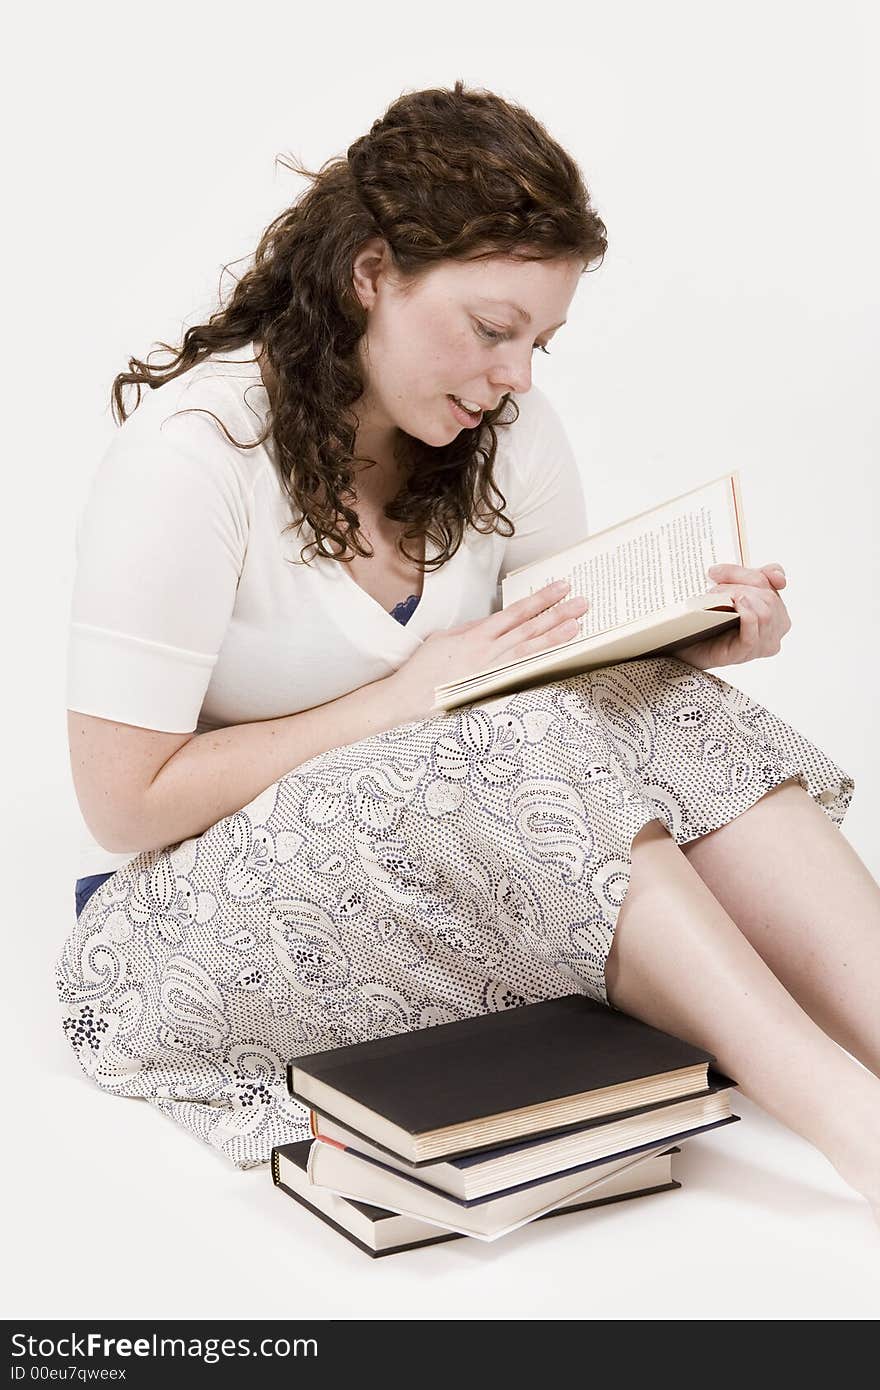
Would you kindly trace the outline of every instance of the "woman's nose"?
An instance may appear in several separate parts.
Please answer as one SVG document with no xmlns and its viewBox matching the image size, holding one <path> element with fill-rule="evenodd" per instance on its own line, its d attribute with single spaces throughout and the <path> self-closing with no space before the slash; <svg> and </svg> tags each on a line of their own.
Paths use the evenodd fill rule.
<svg viewBox="0 0 880 1390">
<path fill-rule="evenodd" d="M 531 388 L 532 368 L 532 358 L 530 353 L 524 360 L 518 357 L 510 358 L 504 363 L 499 363 L 496 369 L 494 383 L 497 390 L 510 390 L 516 393 L 522 393 L 527 391 Z"/>
</svg>

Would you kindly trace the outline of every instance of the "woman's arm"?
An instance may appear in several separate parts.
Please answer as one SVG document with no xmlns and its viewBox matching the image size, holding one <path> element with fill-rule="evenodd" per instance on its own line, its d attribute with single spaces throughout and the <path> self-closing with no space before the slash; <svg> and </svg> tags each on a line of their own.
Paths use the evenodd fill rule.
<svg viewBox="0 0 880 1390">
<path fill-rule="evenodd" d="M 340 747 L 407 722 L 407 715 L 398 708 L 394 687 L 387 676 L 322 705 L 277 719 L 240 724 L 194 735 L 161 767 L 144 794 L 139 812 L 117 827 L 114 843 L 103 846 L 113 852 L 124 853 L 164 847 L 203 833 L 209 826 L 248 805 L 257 795 L 289 771 L 331 748 Z"/>
</svg>

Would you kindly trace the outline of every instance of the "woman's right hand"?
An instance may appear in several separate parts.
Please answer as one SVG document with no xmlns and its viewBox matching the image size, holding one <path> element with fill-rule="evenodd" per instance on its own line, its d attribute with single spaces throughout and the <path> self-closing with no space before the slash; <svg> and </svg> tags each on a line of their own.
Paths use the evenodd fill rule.
<svg viewBox="0 0 880 1390">
<path fill-rule="evenodd" d="M 588 599 L 578 596 L 562 602 L 570 586 L 566 581 L 548 586 L 486 617 L 432 633 L 400 668 L 386 679 L 394 700 L 403 712 L 401 723 L 429 717 L 437 712 L 433 708 L 435 687 L 556 646 L 574 637 L 578 629 L 578 621 L 589 605 Z"/>
</svg>

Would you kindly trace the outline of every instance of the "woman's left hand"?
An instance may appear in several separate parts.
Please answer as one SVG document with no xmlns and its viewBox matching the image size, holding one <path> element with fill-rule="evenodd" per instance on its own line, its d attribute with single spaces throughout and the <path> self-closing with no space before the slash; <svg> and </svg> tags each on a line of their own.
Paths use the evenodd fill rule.
<svg viewBox="0 0 880 1390">
<path fill-rule="evenodd" d="M 756 570 L 733 564 L 718 564 L 709 569 L 706 574 L 717 582 L 708 591 L 728 594 L 733 599 L 740 618 L 739 624 L 725 633 L 676 648 L 670 654 L 691 665 L 704 670 L 774 655 L 780 651 L 782 637 L 790 630 L 791 621 L 783 600 L 777 591 L 786 586 L 787 580 L 781 566 L 774 564 L 766 565 Z"/>
</svg>

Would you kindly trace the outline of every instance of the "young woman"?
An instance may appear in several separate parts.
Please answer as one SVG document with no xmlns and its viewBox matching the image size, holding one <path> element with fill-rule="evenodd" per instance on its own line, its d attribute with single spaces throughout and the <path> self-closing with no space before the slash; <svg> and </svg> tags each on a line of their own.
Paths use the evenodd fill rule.
<svg viewBox="0 0 880 1390">
<path fill-rule="evenodd" d="M 789 626 L 781 568 L 720 565 L 711 575 L 737 602 L 739 629 L 668 656 L 640 659 L 437 716 L 430 707 L 437 683 L 571 637 L 586 604 L 551 589 L 500 610 L 503 574 L 582 539 L 588 530 L 578 470 L 559 418 L 531 381 L 531 358 L 561 331 L 581 275 L 602 258 L 607 239 L 575 163 L 524 109 L 459 84 L 402 96 L 268 228 L 226 307 L 192 329 L 164 368 L 132 359 L 113 387 L 120 429 L 100 465 L 79 522 L 67 684 L 71 763 L 85 834 L 75 922 L 57 967 L 65 1031 L 87 1073 L 108 1092 L 145 1098 L 245 1167 L 267 1160 L 272 1144 L 308 1135 L 306 1111 L 285 1095 L 284 1061 L 297 1054 L 580 991 L 708 1049 L 745 1094 L 817 1146 L 873 1207 L 880 1201 L 879 889 L 840 832 L 854 781 L 800 733 L 709 670 L 776 653 Z M 127 415 L 122 392 L 137 387 L 136 409 Z"/>
</svg>

